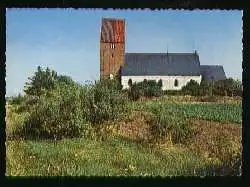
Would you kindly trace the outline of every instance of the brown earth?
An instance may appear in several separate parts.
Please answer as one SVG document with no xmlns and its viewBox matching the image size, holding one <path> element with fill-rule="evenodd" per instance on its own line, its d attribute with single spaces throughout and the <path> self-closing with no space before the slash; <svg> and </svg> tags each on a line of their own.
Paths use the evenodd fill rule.
<svg viewBox="0 0 250 187">
<path fill-rule="evenodd" d="M 134 111 L 128 119 L 123 122 L 119 124 L 119 130 L 120 134 L 131 139 L 138 140 L 147 140 L 150 138 L 150 134 L 149 130 L 150 126 L 147 124 L 146 120 L 142 114 L 141 112 L 136 112 Z"/>
<path fill-rule="evenodd" d="M 223 123 L 213 121 L 197 120 L 195 119 L 191 121 L 194 125 L 194 129 L 195 135 L 186 141 L 186 145 L 193 150 L 209 158 L 215 157 L 221 160 L 229 160 L 233 157 L 240 156 L 242 149 L 241 139 L 242 141 L 242 130 L 241 125 L 237 124 Z"/>
</svg>

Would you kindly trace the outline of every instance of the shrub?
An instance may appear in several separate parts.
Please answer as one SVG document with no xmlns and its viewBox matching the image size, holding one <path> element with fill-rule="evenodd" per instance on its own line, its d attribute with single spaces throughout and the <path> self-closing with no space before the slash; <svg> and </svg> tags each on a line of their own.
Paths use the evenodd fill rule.
<svg viewBox="0 0 250 187">
<path fill-rule="evenodd" d="M 135 82 L 128 91 L 128 98 L 133 101 L 136 101 L 141 97 L 142 93 L 142 92 L 139 87 Z"/>
<path fill-rule="evenodd" d="M 145 97 L 157 97 L 161 95 L 162 93 L 162 85 L 161 81 L 157 83 L 155 80 L 146 80 L 146 79 L 142 82 L 137 83 L 137 85 L 142 92 Z"/>
<path fill-rule="evenodd" d="M 120 88 L 119 83 L 115 80 L 116 79 L 112 80 L 107 79 L 100 82 L 98 82 L 89 89 L 88 96 L 85 104 L 87 107 L 88 112 L 87 119 L 90 123 L 95 124 L 100 124 L 106 121 L 119 119 L 123 114 L 126 109 L 125 106 L 126 99 Z"/>
<path fill-rule="evenodd" d="M 86 97 L 85 91 L 82 87 L 77 85 L 71 86 L 64 84 L 59 84 L 53 92 L 49 98 L 43 95 L 41 96 L 35 105 L 29 117 L 25 122 L 25 126 L 22 130 L 22 133 L 25 138 L 32 139 L 52 138 L 57 139 L 72 137 L 76 137 L 81 135 L 83 131 L 87 129 L 86 116 L 86 109 L 83 104 L 83 97 Z"/>
<path fill-rule="evenodd" d="M 211 95 L 211 84 L 209 82 L 202 80 L 200 84 L 199 90 L 199 94 L 200 96 L 204 96 Z"/>
<path fill-rule="evenodd" d="M 242 96 L 242 93 L 243 91 L 241 82 L 235 80 L 231 78 L 230 78 L 223 80 L 219 80 L 215 82 L 214 81 L 213 88 L 213 92 L 215 95 L 226 96 Z"/>
<path fill-rule="evenodd" d="M 53 90 L 48 90 L 44 89 L 41 95 L 37 96 L 27 96 L 27 99 L 22 106 L 23 110 L 28 111 L 30 114 L 24 123 L 24 127 L 15 133 L 27 139 L 33 139 L 52 138 L 56 139 L 76 137 L 83 135 L 88 135 L 89 130 L 93 128 L 90 125 L 94 127 L 100 127 L 95 124 L 100 124 L 106 121 L 110 121 L 118 119 L 123 115 L 126 109 L 125 104 L 126 100 L 118 82 L 114 80 L 107 80 L 98 82 L 94 85 L 82 86 L 74 82 L 69 84 L 65 82 L 58 82 Z"/>
<path fill-rule="evenodd" d="M 162 80 L 161 78 L 158 82 L 158 85 L 161 89 L 163 85 Z"/>
<path fill-rule="evenodd" d="M 200 87 L 199 83 L 193 80 L 190 80 L 186 85 L 182 87 L 182 92 L 186 94 L 187 95 L 198 96 L 199 94 L 199 87 Z"/>
<path fill-rule="evenodd" d="M 162 114 L 152 117 L 151 122 L 150 120 L 151 128 L 151 133 L 153 136 L 155 140 L 159 140 L 163 139 L 167 137 L 170 138 L 173 143 L 182 143 L 186 138 L 190 136 L 191 130 L 189 127 L 190 123 L 189 125 L 186 120 L 182 119 L 181 120 L 174 117 L 169 114 Z"/>
<path fill-rule="evenodd" d="M 132 85 L 132 79 L 129 79 L 128 82 L 129 87 L 133 86 Z"/>
<path fill-rule="evenodd" d="M 147 120 L 150 125 L 150 131 L 153 138 L 153 141 L 161 141 L 165 139 L 165 138 L 169 138 L 173 143 L 182 143 L 184 140 L 192 135 L 192 128 L 191 130 L 192 125 L 189 121 L 176 115 L 175 114 L 165 110 L 161 105 L 156 105 L 155 107 L 151 109 L 152 114 L 148 116 L 148 120 Z"/>
</svg>

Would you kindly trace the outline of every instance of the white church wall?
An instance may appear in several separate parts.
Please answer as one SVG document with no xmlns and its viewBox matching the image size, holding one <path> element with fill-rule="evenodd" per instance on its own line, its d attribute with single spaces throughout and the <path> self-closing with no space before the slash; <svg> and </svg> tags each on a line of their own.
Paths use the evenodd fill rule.
<svg viewBox="0 0 250 187">
<path fill-rule="evenodd" d="M 128 84 L 128 80 L 131 79 L 132 81 L 132 83 L 137 82 L 141 82 L 145 79 L 149 80 L 153 80 L 160 81 L 158 80 L 162 79 L 163 86 L 162 87 L 163 90 L 179 90 L 191 80 L 193 80 L 199 83 L 200 84 L 202 78 L 201 75 L 199 76 L 122 76 L 121 79 L 121 83 L 123 87 L 123 89 L 125 89 L 129 88 Z M 178 86 L 175 86 L 175 80 L 179 81 L 178 82 Z"/>
</svg>

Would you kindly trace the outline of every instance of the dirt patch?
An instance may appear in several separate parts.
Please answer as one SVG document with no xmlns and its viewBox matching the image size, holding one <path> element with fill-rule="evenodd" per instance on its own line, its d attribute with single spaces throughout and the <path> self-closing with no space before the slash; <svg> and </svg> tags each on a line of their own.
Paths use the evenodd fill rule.
<svg viewBox="0 0 250 187">
<path fill-rule="evenodd" d="M 150 127 L 147 123 L 144 117 L 141 112 L 133 112 L 128 118 L 128 119 L 123 122 L 120 122 L 119 125 L 119 134 L 125 137 L 135 140 L 148 140 L 150 137 L 149 129 Z"/>
<path fill-rule="evenodd" d="M 242 126 L 238 124 L 229 123 L 225 123 L 213 121 L 201 120 L 196 119 L 192 119 L 191 121 L 194 125 L 194 126 L 199 132 L 200 133 L 204 134 L 207 133 L 213 133 L 210 135 L 215 136 L 217 136 L 223 134 L 232 135 L 233 137 L 237 137 L 241 136 L 241 132 L 242 128 L 241 128 Z"/>
<path fill-rule="evenodd" d="M 211 121 L 199 120 L 193 119 L 192 122 L 194 125 L 194 129 L 192 130 L 196 133 L 188 140 L 184 143 L 190 148 L 200 154 L 208 158 L 217 158 L 222 161 L 226 161 L 231 160 L 235 157 L 241 156 L 242 146 L 241 142 L 242 136 L 242 130 L 241 125 L 237 124 L 223 123 Z"/>
<path fill-rule="evenodd" d="M 187 148 L 192 150 L 204 157 L 215 162 L 220 163 L 217 169 L 213 169 L 214 175 L 241 175 L 241 165 L 242 161 L 241 157 L 242 153 L 242 142 L 241 144 L 242 136 L 242 130 L 241 125 L 237 124 L 223 123 L 211 121 L 197 120 L 193 120 L 194 126 L 196 133 L 191 139 L 187 140 L 186 144 Z"/>
</svg>

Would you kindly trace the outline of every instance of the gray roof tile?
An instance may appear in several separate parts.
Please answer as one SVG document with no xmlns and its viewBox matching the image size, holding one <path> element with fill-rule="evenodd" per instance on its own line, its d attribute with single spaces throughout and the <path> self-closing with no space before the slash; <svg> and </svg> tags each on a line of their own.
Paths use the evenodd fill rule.
<svg viewBox="0 0 250 187">
<path fill-rule="evenodd" d="M 208 81 L 212 81 L 212 80 L 216 81 L 218 80 L 222 80 L 226 79 L 226 76 L 224 71 L 223 66 L 217 65 L 201 65 L 200 70 L 201 68 L 202 77 L 203 75 L 204 80 Z"/>
<path fill-rule="evenodd" d="M 194 76 L 200 76 L 200 63 L 199 59 L 198 54 L 194 53 L 125 53 L 125 62 L 124 66 L 121 71 L 121 75 L 125 76 L 134 75 L 170 75 Z"/>
</svg>

